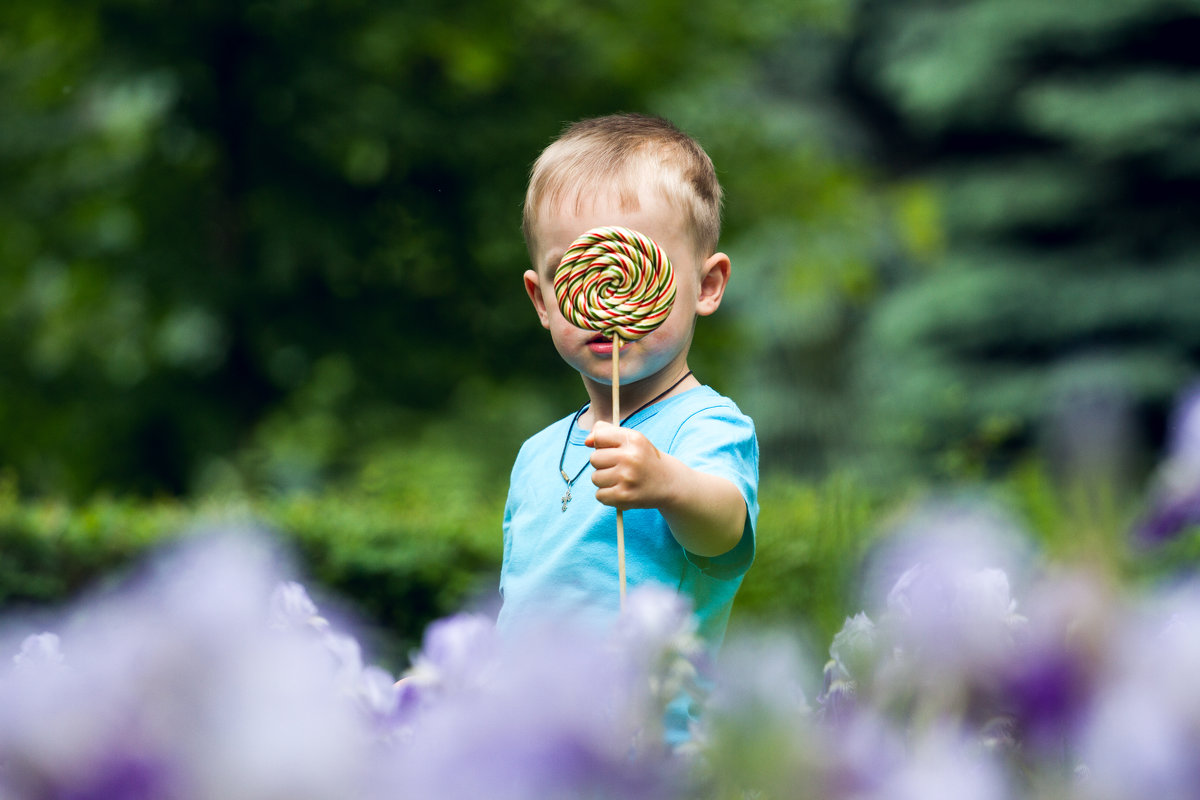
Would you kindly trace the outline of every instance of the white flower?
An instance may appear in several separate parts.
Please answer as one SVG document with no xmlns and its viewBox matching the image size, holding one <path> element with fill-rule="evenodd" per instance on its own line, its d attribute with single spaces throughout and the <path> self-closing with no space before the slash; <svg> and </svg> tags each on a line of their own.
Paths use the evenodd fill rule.
<svg viewBox="0 0 1200 800">
<path fill-rule="evenodd" d="M 20 651 L 13 659 L 13 663 L 20 669 L 31 670 L 53 669 L 64 665 L 65 657 L 60 649 L 60 641 L 58 635 L 50 632 L 30 635 L 23 640 Z"/>
<path fill-rule="evenodd" d="M 867 614 L 860 612 L 853 617 L 846 619 L 841 630 L 835 635 L 830 647 L 830 654 L 837 679 L 856 682 L 866 679 L 872 672 L 879 654 L 878 631 L 876 625 Z"/>
<path fill-rule="evenodd" d="M 269 624 L 278 629 L 296 630 L 309 627 L 322 631 L 329 629 L 329 622 L 319 615 L 318 610 L 304 586 L 295 581 L 284 581 L 277 585 L 269 600 Z"/>
</svg>

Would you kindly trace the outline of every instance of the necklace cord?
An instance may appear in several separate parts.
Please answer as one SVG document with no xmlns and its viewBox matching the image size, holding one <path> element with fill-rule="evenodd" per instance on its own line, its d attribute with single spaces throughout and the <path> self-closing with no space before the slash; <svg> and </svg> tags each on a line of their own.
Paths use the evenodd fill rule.
<svg viewBox="0 0 1200 800">
<path fill-rule="evenodd" d="M 591 461 L 586 461 L 574 477 L 569 477 L 564 469 L 565 457 L 568 447 L 571 433 L 579 419 L 591 404 L 586 402 L 575 414 L 568 426 L 560 458 L 559 467 L 560 474 L 569 488 L 576 482 Z M 643 410 L 663 399 L 694 373 L 689 369 L 685 374 L 665 390 L 637 408 L 620 421 L 621 427 L 634 416 Z"/>
</svg>

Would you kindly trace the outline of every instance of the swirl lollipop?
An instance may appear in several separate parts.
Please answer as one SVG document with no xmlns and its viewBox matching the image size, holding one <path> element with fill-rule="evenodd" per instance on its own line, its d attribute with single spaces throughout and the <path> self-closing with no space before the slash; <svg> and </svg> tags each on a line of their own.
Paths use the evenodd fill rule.
<svg viewBox="0 0 1200 800">
<path fill-rule="evenodd" d="M 586 232 L 567 249 L 556 271 L 554 282 L 555 294 L 565 318 L 577 327 L 634 342 L 658 327 L 668 316 L 675 297 L 673 270 L 665 252 L 653 240 L 628 228 L 616 227 L 599 227 Z"/>
<path fill-rule="evenodd" d="M 620 425 L 619 385 L 619 353 L 621 341 L 635 341 L 652 332 L 668 317 L 676 295 L 672 266 L 665 252 L 652 239 L 630 229 L 617 226 L 603 226 L 586 231 L 565 252 L 556 270 L 554 284 L 556 299 L 565 318 L 575 326 L 612 337 L 612 389 L 613 425 Z M 623 609 L 626 589 L 623 518 L 620 508 L 617 513 L 618 573 L 621 604 Z"/>
</svg>

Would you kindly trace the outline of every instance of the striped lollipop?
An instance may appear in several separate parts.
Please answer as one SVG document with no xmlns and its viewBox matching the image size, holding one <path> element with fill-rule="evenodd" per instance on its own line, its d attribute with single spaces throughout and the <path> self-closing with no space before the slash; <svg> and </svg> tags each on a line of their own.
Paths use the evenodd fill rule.
<svg viewBox="0 0 1200 800">
<path fill-rule="evenodd" d="M 666 254 L 653 240 L 626 227 L 606 226 L 588 230 L 567 249 L 555 273 L 554 290 L 564 317 L 575 326 L 632 341 L 642 338 L 660 325 L 669 314 L 675 297 L 674 271 Z"/>
<path fill-rule="evenodd" d="M 630 229 L 617 226 L 603 226 L 586 231 L 565 252 L 556 270 L 554 284 L 556 299 L 565 318 L 576 327 L 599 332 L 612 338 L 612 389 L 613 423 L 620 426 L 619 355 L 621 340 L 634 341 L 645 336 L 662 324 L 669 315 L 676 293 L 672 266 L 665 252 L 652 239 Z M 625 604 L 626 586 L 623 517 L 620 508 L 616 515 L 619 593 L 622 610 Z"/>
</svg>

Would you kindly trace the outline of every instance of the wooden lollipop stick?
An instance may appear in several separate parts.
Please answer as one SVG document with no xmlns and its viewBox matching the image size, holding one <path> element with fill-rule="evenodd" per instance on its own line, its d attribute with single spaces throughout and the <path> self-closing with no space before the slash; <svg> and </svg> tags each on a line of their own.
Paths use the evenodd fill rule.
<svg viewBox="0 0 1200 800">
<path fill-rule="evenodd" d="M 651 239 L 636 231 L 618 226 L 602 226 L 588 230 L 576 239 L 563 255 L 555 271 L 554 290 L 559 307 L 567 321 L 584 330 L 601 332 L 612 337 L 613 390 L 613 425 L 620 425 L 619 394 L 619 348 L 622 340 L 633 342 L 654 331 L 669 316 L 676 294 L 673 269 L 664 250 Z M 626 579 L 623 515 L 618 507 L 616 517 L 620 608 L 625 609 Z"/>
<path fill-rule="evenodd" d="M 621 611 L 625 610 L 626 588 L 626 567 L 622 510 L 618 508 L 616 517 L 619 594 Z M 614 332 L 613 336 L 612 363 L 612 394 L 613 422 L 614 426 L 620 426 L 619 369 L 619 352 L 621 339 L 619 334 Z"/>
</svg>

